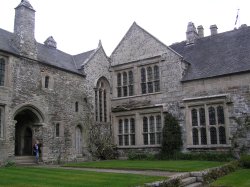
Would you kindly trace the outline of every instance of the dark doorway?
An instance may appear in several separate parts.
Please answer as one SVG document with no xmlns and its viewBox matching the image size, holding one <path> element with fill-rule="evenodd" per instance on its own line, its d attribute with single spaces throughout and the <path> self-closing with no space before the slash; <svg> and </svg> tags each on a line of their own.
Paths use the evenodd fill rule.
<svg viewBox="0 0 250 187">
<path fill-rule="evenodd" d="M 32 155 L 32 145 L 34 140 L 33 139 L 33 129 L 36 124 L 39 123 L 39 119 L 35 113 L 31 110 L 29 109 L 25 109 L 21 111 L 13 118 L 17 121 L 17 122 L 15 126 L 15 155 L 18 156 L 23 156 Z"/>
</svg>

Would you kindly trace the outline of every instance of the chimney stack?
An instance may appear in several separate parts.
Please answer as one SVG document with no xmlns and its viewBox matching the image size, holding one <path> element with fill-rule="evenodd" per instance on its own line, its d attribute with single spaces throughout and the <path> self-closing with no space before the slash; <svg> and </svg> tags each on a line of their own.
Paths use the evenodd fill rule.
<svg viewBox="0 0 250 187">
<path fill-rule="evenodd" d="M 202 25 L 201 25 L 197 27 L 199 39 L 200 38 L 204 37 L 204 29 Z"/>
<path fill-rule="evenodd" d="M 199 37 L 197 32 L 196 28 L 192 22 L 189 22 L 187 27 L 186 36 L 186 43 L 187 45 L 192 44 L 194 44 L 195 40 Z"/>
<path fill-rule="evenodd" d="M 15 13 L 14 32 L 15 36 L 16 34 L 15 44 L 19 51 L 20 55 L 22 55 L 27 56 L 27 57 L 36 59 L 37 57 L 37 50 L 35 36 L 35 11 L 31 5 L 28 0 L 22 0 L 20 4 L 15 8 Z"/>
<path fill-rule="evenodd" d="M 217 28 L 218 30 L 217 25 L 212 25 L 210 26 L 211 36 L 218 34 L 217 33 Z"/>
</svg>

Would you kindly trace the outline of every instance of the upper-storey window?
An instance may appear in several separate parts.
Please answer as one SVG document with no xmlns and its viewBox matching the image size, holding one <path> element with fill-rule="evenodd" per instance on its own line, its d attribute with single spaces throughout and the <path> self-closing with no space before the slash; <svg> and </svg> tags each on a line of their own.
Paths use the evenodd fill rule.
<svg viewBox="0 0 250 187">
<path fill-rule="evenodd" d="M 153 66 L 142 67 L 141 70 L 141 93 L 144 94 L 148 93 L 159 92 L 160 90 L 160 81 L 159 66 L 157 65 L 155 65 Z"/>
<path fill-rule="evenodd" d="M 5 59 L 4 59 L 0 57 L 0 86 L 4 86 L 5 74 Z"/>
<path fill-rule="evenodd" d="M 119 97 L 123 97 L 130 96 L 134 95 L 134 79 L 133 72 L 131 69 L 130 71 L 126 71 L 120 72 L 117 74 L 117 96 Z"/>
<path fill-rule="evenodd" d="M 45 81 L 44 86 L 45 88 L 49 88 L 49 76 L 45 76 Z"/>
<path fill-rule="evenodd" d="M 108 122 L 109 120 L 109 113 L 110 99 L 109 101 L 110 93 L 110 87 L 108 81 L 107 82 L 106 78 L 100 78 L 97 83 L 97 85 L 95 89 L 95 118 L 97 122 Z"/>
<path fill-rule="evenodd" d="M 192 139 L 193 145 L 214 145 L 225 144 L 227 143 L 226 132 L 226 127 L 225 120 L 224 109 L 223 105 L 218 104 L 215 104 L 211 105 L 204 105 L 200 106 L 192 107 L 190 111 L 191 113 L 192 136 Z"/>
</svg>

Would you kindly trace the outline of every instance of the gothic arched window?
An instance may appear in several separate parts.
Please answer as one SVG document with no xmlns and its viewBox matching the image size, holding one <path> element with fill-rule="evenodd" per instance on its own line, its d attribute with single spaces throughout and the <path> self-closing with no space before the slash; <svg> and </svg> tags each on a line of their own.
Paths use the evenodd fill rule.
<svg viewBox="0 0 250 187">
<path fill-rule="evenodd" d="M 206 124 L 205 113 L 205 109 L 204 108 L 200 108 L 199 110 L 200 124 L 201 126 L 205 126 Z"/>
</svg>

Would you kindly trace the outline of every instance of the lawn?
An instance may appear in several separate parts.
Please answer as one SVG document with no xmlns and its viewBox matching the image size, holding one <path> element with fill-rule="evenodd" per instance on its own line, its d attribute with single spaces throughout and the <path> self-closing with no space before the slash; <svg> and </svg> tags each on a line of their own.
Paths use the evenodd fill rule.
<svg viewBox="0 0 250 187">
<path fill-rule="evenodd" d="M 157 161 L 127 160 L 114 160 L 110 161 L 102 161 L 90 162 L 76 163 L 72 163 L 64 165 L 64 166 L 68 167 L 72 167 L 93 168 L 100 168 L 117 169 L 121 169 L 142 170 L 153 170 L 170 171 L 181 172 L 196 171 L 203 170 L 208 168 L 220 166 L 226 163 L 224 162 L 202 161 L 195 161 L 181 160 L 175 161 L 177 160 L 169 161 Z"/>
<path fill-rule="evenodd" d="M 10 168 L 0 168 L 0 186 L 10 187 L 52 187 L 56 186 L 65 187 L 100 187 L 120 187 L 137 186 L 143 184 L 147 182 L 151 182 L 164 179 L 163 177 L 155 177 L 139 175 L 127 174 L 120 174 L 102 173 L 83 171 L 70 170 L 60 169 L 54 169 L 26 167 L 12 167 Z"/>
<path fill-rule="evenodd" d="M 225 186 L 230 187 L 250 187 L 250 169 L 243 169 L 239 170 L 236 170 L 238 171 L 229 174 L 223 177 L 218 179 L 218 180 L 213 183 L 212 184 L 213 187 Z"/>
</svg>

